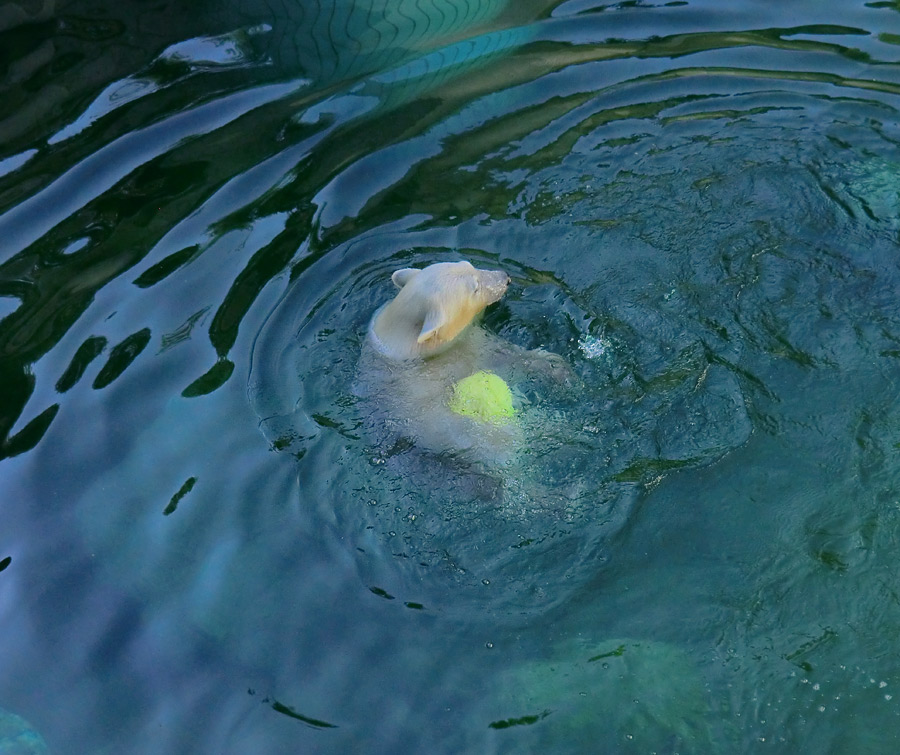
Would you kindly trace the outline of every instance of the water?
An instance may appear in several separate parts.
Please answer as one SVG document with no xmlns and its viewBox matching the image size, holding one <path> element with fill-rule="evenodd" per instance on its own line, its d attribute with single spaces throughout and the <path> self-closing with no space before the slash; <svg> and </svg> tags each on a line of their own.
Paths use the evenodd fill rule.
<svg viewBox="0 0 900 755">
<path fill-rule="evenodd" d="M 722 3 L 360 2 L 125 7 L 74 2 L 12 5 L 0 18 L 0 415 L 3 505 L 0 565 L 0 749 L 83 753 L 408 752 L 896 752 L 900 738 L 898 565 L 900 197 L 900 15 L 894 2 Z M 359 392 L 359 351 L 370 314 L 390 296 L 393 269 L 461 258 L 510 273 L 514 283 L 482 325 L 513 344 L 559 353 L 576 379 L 513 386 L 527 406 L 521 467 L 483 479 L 467 468 L 385 443 L 366 421 L 373 408 Z"/>
</svg>

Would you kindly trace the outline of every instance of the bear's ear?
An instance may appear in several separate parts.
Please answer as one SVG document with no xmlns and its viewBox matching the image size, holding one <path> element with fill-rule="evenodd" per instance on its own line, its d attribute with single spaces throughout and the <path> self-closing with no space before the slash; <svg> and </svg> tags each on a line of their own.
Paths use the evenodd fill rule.
<svg viewBox="0 0 900 755">
<path fill-rule="evenodd" d="M 406 268 L 395 271 L 392 275 L 392 281 L 397 288 L 399 289 L 406 285 L 411 280 L 421 272 L 417 269 Z"/>
<path fill-rule="evenodd" d="M 417 343 L 421 345 L 427 341 L 437 338 L 440 330 L 445 325 L 446 319 L 440 309 L 434 308 L 430 310 L 423 323 L 421 331 L 417 339 Z"/>
</svg>

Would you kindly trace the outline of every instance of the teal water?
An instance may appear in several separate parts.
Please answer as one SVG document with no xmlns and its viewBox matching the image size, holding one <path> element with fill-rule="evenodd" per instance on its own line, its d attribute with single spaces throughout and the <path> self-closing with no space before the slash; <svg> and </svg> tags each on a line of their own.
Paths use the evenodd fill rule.
<svg viewBox="0 0 900 755">
<path fill-rule="evenodd" d="M 478 2 L 470 0 L 161 4 L 145 8 L 53 0 L 5 6 L 0 13 L 0 625 L 0 752 L 131 753 L 546 753 L 896 753 L 900 739 L 900 567 L 900 305 L 900 6 L 892 2 Z M 573 371 L 571 386 L 513 386 L 529 403 L 521 467 L 487 480 L 373 431 L 377 408 L 360 393 L 359 354 L 370 314 L 392 294 L 392 270 L 461 258 L 511 274 L 509 293 L 486 313 L 483 327 L 519 346 L 557 352 Z"/>
</svg>

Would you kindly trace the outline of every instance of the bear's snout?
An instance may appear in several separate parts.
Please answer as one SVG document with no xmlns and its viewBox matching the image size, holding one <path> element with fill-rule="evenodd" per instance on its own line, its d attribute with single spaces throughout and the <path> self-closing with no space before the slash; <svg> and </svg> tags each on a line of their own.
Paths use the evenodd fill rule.
<svg viewBox="0 0 900 755">
<path fill-rule="evenodd" d="M 482 285 L 487 297 L 488 303 L 494 303 L 500 300 L 506 291 L 511 280 L 510 276 L 505 271 L 483 271 Z"/>
</svg>

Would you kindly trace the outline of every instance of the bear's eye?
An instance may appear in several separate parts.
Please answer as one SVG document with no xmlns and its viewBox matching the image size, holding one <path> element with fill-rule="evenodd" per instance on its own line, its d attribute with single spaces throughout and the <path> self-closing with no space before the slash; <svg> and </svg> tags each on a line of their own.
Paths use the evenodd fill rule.
<svg viewBox="0 0 900 755">
<path fill-rule="evenodd" d="M 473 293 L 478 293 L 480 286 L 479 282 L 477 280 L 473 280 L 472 283 L 472 289 Z"/>
</svg>

